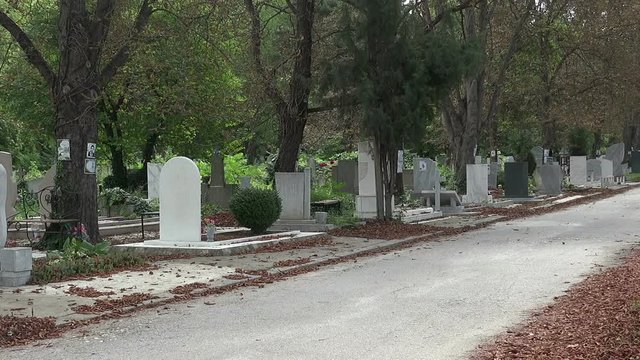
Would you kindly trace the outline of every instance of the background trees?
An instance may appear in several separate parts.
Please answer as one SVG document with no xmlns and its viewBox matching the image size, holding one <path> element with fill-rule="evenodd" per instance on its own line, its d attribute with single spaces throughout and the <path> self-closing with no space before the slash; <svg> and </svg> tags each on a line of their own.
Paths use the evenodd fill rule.
<svg viewBox="0 0 640 360">
<path fill-rule="evenodd" d="M 353 150 L 359 137 L 374 139 L 382 189 L 389 200 L 395 180 L 393 174 L 398 149 L 403 148 L 425 155 L 447 154 L 461 187 L 466 166 L 476 152 L 483 155 L 494 149 L 516 154 L 534 145 L 592 153 L 618 138 L 631 147 L 640 147 L 639 75 L 635 70 L 640 54 L 639 5 L 599 0 L 423 0 L 419 1 L 301 0 L 244 0 L 240 2 L 218 2 L 143 0 L 120 2 L 112 0 L 72 1 L 35 0 L 30 2 L 0 1 L 0 149 L 13 152 L 16 166 L 26 174 L 46 170 L 55 160 L 55 138 L 69 138 L 72 143 L 72 161 L 58 163 L 61 195 L 57 209 L 60 216 L 80 218 L 96 239 L 96 178 L 83 172 L 85 144 L 97 141 L 99 160 L 111 175 L 102 185 L 135 188 L 144 185 L 145 164 L 157 157 L 180 154 L 207 161 L 215 148 L 229 154 L 243 152 L 252 164 L 266 162 L 277 171 L 293 171 L 302 150 L 321 150 L 326 157 Z M 388 212 L 380 205 L 380 217 L 389 216 Z"/>
</svg>

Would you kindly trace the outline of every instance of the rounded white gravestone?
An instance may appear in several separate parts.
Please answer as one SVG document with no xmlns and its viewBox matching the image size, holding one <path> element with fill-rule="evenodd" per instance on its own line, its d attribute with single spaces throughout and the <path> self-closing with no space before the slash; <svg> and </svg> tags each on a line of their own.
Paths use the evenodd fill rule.
<svg viewBox="0 0 640 360">
<path fill-rule="evenodd" d="M 7 223 L 6 208 L 5 208 L 7 197 L 7 174 L 6 170 L 2 164 L 0 164 L 0 249 L 4 248 L 7 240 Z"/>
<path fill-rule="evenodd" d="M 187 243 L 200 242 L 201 220 L 201 182 L 199 170 L 196 165 L 191 159 L 184 157 L 175 157 L 168 161 L 164 166 L 160 175 L 159 193 L 160 203 L 160 242 Z"/>
</svg>

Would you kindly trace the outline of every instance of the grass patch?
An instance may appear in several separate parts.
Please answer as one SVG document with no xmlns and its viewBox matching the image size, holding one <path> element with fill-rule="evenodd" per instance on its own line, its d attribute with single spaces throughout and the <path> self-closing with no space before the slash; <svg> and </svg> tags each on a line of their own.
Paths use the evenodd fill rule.
<svg viewBox="0 0 640 360">
<path fill-rule="evenodd" d="M 640 182 L 640 173 L 631 173 L 626 176 L 626 181 L 631 182 Z"/>
<path fill-rule="evenodd" d="M 40 259 L 34 262 L 33 266 L 31 282 L 35 284 L 43 284 L 98 275 L 108 275 L 114 272 L 128 270 L 138 270 L 149 267 L 150 265 L 147 259 L 139 255 L 126 252 L 110 252 L 105 255 L 81 258 L 74 258 Z"/>
</svg>

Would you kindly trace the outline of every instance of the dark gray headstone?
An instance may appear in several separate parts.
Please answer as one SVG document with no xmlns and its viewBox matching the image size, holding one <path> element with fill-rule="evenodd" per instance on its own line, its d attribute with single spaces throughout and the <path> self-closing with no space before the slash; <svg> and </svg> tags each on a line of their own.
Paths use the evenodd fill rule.
<svg viewBox="0 0 640 360">
<path fill-rule="evenodd" d="M 212 186 L 225 186 L 224 160 L 222 155 L 219 151 L 215 151 L 211 163 L 211 176 L 209 184 Z"/>
<path fill-rule="evenodd" d="M 528 197 L 528 163 L 524 162 L 512 162 L 508 163 L 505 163 L 505 198 L 524 198 Z"/>
<path fill-rule="evenodd" d="M 640 151 L 633 151 L 631 154 L 631 159 L 630 164 L 633 173 L 640 173 Z"/>
</svg>

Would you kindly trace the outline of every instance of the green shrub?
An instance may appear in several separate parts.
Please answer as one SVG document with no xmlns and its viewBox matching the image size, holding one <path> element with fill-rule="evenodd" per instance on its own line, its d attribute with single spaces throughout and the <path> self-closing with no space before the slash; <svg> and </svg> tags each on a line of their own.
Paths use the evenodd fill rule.
<svg viewBox="0 0 640 360">
<path fill-rule="evenodd" d="M 282 210 L 281 200 L 276 191 L 272 190 L 250 188 L 238 191 L 232 198 L 230 204 L 230 209 L 236 219 L 240 225 L 249 228 L 254 234 L 263 234 L 278 218 Z"/>
</svg>

